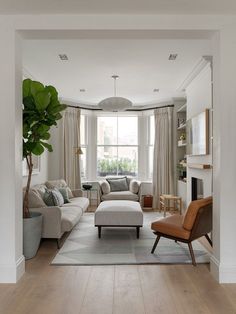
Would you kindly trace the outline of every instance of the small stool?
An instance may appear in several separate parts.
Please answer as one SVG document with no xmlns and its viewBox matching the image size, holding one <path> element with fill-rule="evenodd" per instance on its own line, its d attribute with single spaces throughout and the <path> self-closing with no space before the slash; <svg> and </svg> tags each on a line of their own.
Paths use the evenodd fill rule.
<svg viewBox="0 0 236 314">
<path fill-rule="evenodd" d="M 166 215 L 166 210 L 170 210 L 169 211 L 173 208 L 174 212 L 175 211 L 179 210 L 180 215 L 182 212 L 182 198 L 177 196 L 167 194 L 163 194 L 161 195 L 160 196 L 160 211 L 163 210 L 164 212 L 164 218 Z M 174 205 L 173 207 L 170 206 L 172 201 Z"/>
</svg>

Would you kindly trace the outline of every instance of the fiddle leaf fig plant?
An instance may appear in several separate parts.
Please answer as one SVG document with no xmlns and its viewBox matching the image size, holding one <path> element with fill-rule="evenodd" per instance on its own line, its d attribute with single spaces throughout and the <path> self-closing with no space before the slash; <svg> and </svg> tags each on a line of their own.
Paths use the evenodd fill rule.
<svg viewBox="0 0 236 314">
<path fill-rule="evenodd" d="M 33 168 L 32 155 L 41 155 L 46 150 L 52 153 L 52 146 L 47 142 L 50 138 L 50 128 L 57 125 L 57 121 L 62 118 L 61 112 L 66 109 L 66 105 L 60 103 L 57 90 L 52 86 L 45 86 L 41 83 L 30 79 L 25 79 L 23 82 L 23 92 L 22 90 L 23 98 L 23 156 L 26 160 L 28 171 L 28 178 L 24 196 L 23 207 L 23 218 L 30 218 L 29 205 L 29 193 Z"/>
</svg>

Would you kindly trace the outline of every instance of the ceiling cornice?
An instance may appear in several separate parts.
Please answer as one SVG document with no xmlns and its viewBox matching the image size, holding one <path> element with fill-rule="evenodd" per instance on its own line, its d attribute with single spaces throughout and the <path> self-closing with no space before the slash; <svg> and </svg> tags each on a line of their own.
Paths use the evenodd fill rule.
<svg viewBox="0 0 236 314">
<path fill-rule="evenodd" d="M 200 72 L 204 69 L 207 64 L 212 64 L 213 57 L 211 56 L 202 56 L 202 57 L 197 63 L 192 70 L 181 84 L 178 88 L 177 91 L 182 91 L 183 93 L 188 86 Z"/>
</svg>

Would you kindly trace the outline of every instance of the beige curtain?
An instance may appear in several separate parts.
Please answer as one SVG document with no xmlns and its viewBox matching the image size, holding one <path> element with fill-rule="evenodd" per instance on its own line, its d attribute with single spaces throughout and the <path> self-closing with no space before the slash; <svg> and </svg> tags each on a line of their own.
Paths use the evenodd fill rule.
<svg viewBox="0 0 236 314">
<path fill-rule="evenodd" d="M 77 189 L 81 187 L 80 163 L 80 155 L 77 154 L 78 149 L 80 146 L 80 109 L 74 108 L 70 108 L 68 107 L 64 113 L 63 118 L 62 132 L 63 132 L 62 154 L 62 158 L 63 176 L 66 181 L 68 185 L 71 189 Z"/>
<path fill-rule="evenodd" d="M 161 194 L 170 194 L 174 193 L 174 180 L 173 157 L 173 107 L 168 107 L 154 110 L 155 126 L 155 135 L 154 148 L 153 171 L 153 208 L 159 208 L 159 198 Z"/>
</svg>

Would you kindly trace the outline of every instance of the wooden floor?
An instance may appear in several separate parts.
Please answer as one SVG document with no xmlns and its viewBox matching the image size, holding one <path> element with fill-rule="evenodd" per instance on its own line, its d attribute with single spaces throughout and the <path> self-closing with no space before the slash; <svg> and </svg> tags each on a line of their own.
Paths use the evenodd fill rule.
<svg viewBox="0 0 236 314">
<path fill-rule="evenodd" d="M 120 314 L 158 313 L 201 314 L 199 313 L 225 314 L 236 313 L 236 285 L 219 285 L 211 276 L 207 265 L 200 265 L 196 267 L 189 265 L 155 265 L 127 266 L 50 266 L 50 262 L 57 251 L 55 242 L 51 241 L 43 242 L 36 258 L 26 262 L 26 273 L 17 285 L 0 284 L 0 314 L 52 314 L 56 313 L 65 314 L 84 313 L 99 314 L 122 313 Z"/>
</svg>

